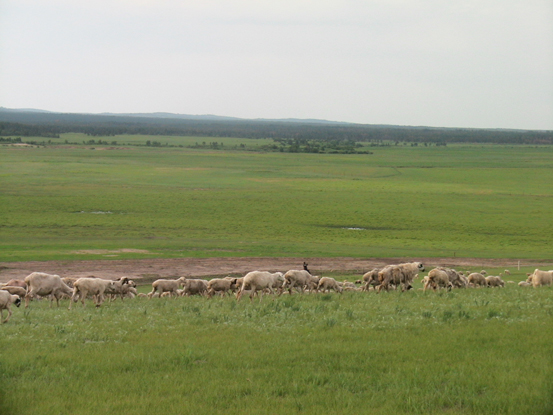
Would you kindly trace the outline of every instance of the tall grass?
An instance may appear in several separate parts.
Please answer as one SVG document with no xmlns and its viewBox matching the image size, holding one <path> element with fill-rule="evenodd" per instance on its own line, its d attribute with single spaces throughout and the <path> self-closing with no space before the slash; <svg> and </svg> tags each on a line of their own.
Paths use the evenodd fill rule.
<svg viewBox="0 0 553 415">
<path fill-rule="evenodd" d="M 553 217 L 549 214 L 553 187 L 552 148 L 476 146 L 377 148 L 372 155 L 327 155 L 208 151 L 179 148 L 146 148 L 134 147 L 109 149 L 68 146 L 39 148 L 0 147 L 0 260 L 100 258 L 109 249 L 120 258 L 154 256 L 163 257 L 198 256 L 352 256 L 360 257 L 435 256 L 495 257 L 549 259 Z M 125 248 L 145 250 L 150 252 L 120 251 Z"/>
<path fill-rule="evenodd" d="M 45 302 L 33 302 L 28 310 L 17 310 L 9 323 L 1 327 L 0 345 L 1 413 L 42 414 L 76 413 L 83 414 L 115 413 L 158 414 L 318 413 L 433 414 L 494 414 L 551 413 L 553 301 L 551 288 L 526 290 L 510 284 L 505 289 L 474 289 L 440 293 L 415 291 L 406 292 L 297 295 L 238 302 L 233 298 L 138 299 L 104 304 L 100 309 L 76 307 L 72 310 L 49 308 Z"/>
</svg>

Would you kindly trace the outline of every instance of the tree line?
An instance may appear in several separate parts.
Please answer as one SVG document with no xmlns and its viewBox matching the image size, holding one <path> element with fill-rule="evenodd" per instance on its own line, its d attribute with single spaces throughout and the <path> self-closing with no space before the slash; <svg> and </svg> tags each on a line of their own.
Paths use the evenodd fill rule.
<svg viewBox="0 0 553 415">
<path fill-rule="evenodd" d="M 345 147 L 355 147 L 356 141 L 377 144 L 393 142 L 428 143 L 444 145 L 446 143 L 487 143 L 510 144 L 553 144 L 553 131 L 488 129 L 444 128 L 374 125 L 322 122 L 235 120 L 209 120 L 101 115 L 17 112 L 0 112 L 0 136 L 43 137 L 57 138 L 61 134 L 70 132 L 83 133 L 93 137 L 104 137 L 129 134 L 138 135 L 151 135 L 212 137 L 265 138 L 272 138 L 278 147 L 299 148 L 306 148 L 314 152 L 328 146 L 337 147 L 345 151 Z"/>
</svg>

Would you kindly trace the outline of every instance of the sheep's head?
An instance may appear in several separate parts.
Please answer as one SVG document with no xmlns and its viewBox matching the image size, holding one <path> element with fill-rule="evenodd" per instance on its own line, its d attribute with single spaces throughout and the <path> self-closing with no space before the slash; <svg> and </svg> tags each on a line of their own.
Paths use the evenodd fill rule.
<svg viewBox="0 0 553 415">
<path fill-rule="evenodd" d="M 417 267 L 419 270 L 420 271 L 424 272 L 425 270 L 425 268 L 423 264 L 419 262 L 418 264 L 417 262 Z"/>
<path fill-rule="evenodd" d="M 18 295 L 17 298 L 14 302 L 14 304 L 18 307 L 19 307 L 21 303 L 21 299 Z"/>
</svg>

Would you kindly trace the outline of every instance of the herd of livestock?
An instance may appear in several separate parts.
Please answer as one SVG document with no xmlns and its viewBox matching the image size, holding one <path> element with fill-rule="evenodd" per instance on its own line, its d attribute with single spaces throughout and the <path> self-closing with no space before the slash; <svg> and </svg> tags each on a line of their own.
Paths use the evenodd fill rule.
<svg viewBox="0 0 553 415">
<path fill-rule="evenodd" d="M 217 294 L 223 296 L 233 292 L 239 302 L 243 295 L 249 295 L 250 299 L 259 294 L 260 302 L 264 293 L 276 294 L 314 292 L 373 291 L 379 294 L 382 290 L 399 289 L 403 291 L 413 288 L 413 282 L 425 268 L 421 262 L 412 262 L 376 268 L 364 274 L 362 278 L 354 283 L 346 281 L 341 282 L 329 277 L 319 277 L 311 274 L 304 262 L 304 270 L 290 270 L 285 273 L 279 272 L 253 271 L 240 278 L 233 277 L 215 278 L 210 280 L 182 277 L 175 279 L 158 279 L 152 283 L 152 289 L 148 294 L 138 293 L 135 282 L 126 277 L 115 280 L 108 280 L 94 277 L 78 278 L 66 278 L 41 272 L 33 272 L 22 280 L 14 279 L 0 286 L 0 323 L 6 323 L 12 315 L 11 304 L 19 306 L 24 298 L 26 308 L 32 299 L 49 297 L 51 307 L 55 298 L 58 306 L 61 298 L 70 298 L 69 310 L 79 299 L 84 307 L 86 298 L 91 298 L 98 308 L 108 295 L 111 299 L 142 297 L 150 298 L 173 296 L 203 295 L 210 298 Z M 423 290 L 452 289 L 478 287 L 503 287 L 505 283 L 501 276 L 487 276 L 485 271 L 466 274 L 444 266 L 431 269 L 422 279 Z M 518 285 L 537 287 L 553 284 L 553 271 L 543 271 L 536 269 L 525 281 L 521 281 Z M 8 310 L 8 316 L 4 320 L 3 309 Z"/>
</svg>

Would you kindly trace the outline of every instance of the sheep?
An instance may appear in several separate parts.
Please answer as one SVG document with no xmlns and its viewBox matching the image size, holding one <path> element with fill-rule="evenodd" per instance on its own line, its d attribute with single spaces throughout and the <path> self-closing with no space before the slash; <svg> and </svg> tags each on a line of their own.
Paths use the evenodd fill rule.
<svg viewBox="0 0 553 415">
<path fill-rule="evenodd" d="M 532 283 L 533 287 L 536 288 L 540 286 L 547 286 L 552 285 L 553 281 L 553 271 L 542 271 L 538 269 L 535 269 L 534 273 L 532 275 L 527 281 Z"/>
<path fill-rule="evenodd" d="M 227 292 L 231 291 L 233 286 L 236 284 L 237 278 L 230 279 L 224 278 L 215 278 L 207 282 L 208 286 L 207 293 L 208 298 L 211 298 L 215 293 L 219 293 L 223 297 Z"/>
<path fill-rule="evenodd" d="M 59 308 L 59 299 L 64 295 L 70 296 L 73 290 L 64 283 L 59 275 L 53 275 L 40 272 L 34 272 L 29 275 L 24 280 L 27 285 L 27 292 L 25 296 L 25 308 L 27 308 L 30 300 L 37 295 L 42 296 L 50 296 L 50 307 L 52 307 L 53 300 L 56 299 L 57 305 Z"/>
<path fill-rule="evenodd" d="M 201 279 L 189 279 L 187 278 L 184 283 L 183 290 L 181 296 L 201 295 L 207 295 L 208 285 L 208 281 Z"/>
<path fill-rule="evenodd" d="M 184 285 L 187 277 L 181 277 L 175 280 L 159 279 L 152 283 L 152 291 L 148 295 L 149 298 L 152 298 L 155 293 L 158 292 L 162 294 L 165 292 L 169 292 L 176 296 L 177 294 L 177 289 Z"/>
<path fill-rule="evenodd" d="M 13 295 L 6 291 L 0 289 L 0 323 L 3 324 L 8 322 L 12 314 L 11 308 L 11 304 L 15 304 L 18 308 L 21 303 L 21 298 L 17 295 Z M 8 315 L 4 321 L 3 314 L 4 309 L 8 310 Z"/>
<path fill-rule="evenodd" d="M 446 288 L 448 291 L 452 289 L 453 285 L 450 281 L 448 274 L 444 269 L 438 268 L 434 268 L 429 272 L 427 276 L 428 278 L 425 283 L 423 290 L 426 291 L 430 286 L 435 290 L 439 288 Z"/>
<path fill-rule="evenodd" d="M 518 284 L 518 286 L 524 287 L 528 287 L 532 286 L 532 283 L 525 281 L 520 281 Z"/>
<path fill-rule="evenodd" d="M 374 268 L 363 275 L 362 280 L 365 283 L 362 290 L 365 291 L 369 291 L 370 286 L 376 287 L 376 286 L 380 284 L 378 279 L 378 275 L 382 268 Z"/>
<path fill-rule="evenodd" d="M 138 293 L 137 296 L 139 298 L 148 298 L 148 295 L 145 293 Z"/>
<path fill-rule="evenodd" d="M 133 280 L 129 280 L 127 277 L 123 277 L 118 280 L 114 281 L 114 288 L 107 287 L 104 294 L 109 295 L 111 302 L 119 296 L 123 302 L 124 297 L 129 293 L 129 288 L 135 288 L 136 286 Z"/>
<path fill-rule="evenodd" d="M 252 271 L 245 275 L 242 286 L 238 292 L 237 297 L 237 301 L 239 301 L 245 290 L 250 290 L 250 301 L 253 300 L 253 296 L 260 290 L 260 302 L 262 299 L 264 289 L 268 289 L 271 294 L 275 294 L 274 288 L 282 287 L 285 281 L 283 274 L 280 272 L 272 273 L 265 271 Z M 302 271 L 305 273 L 311 275 L 306 271 Z"/>
<path fill-rule="evenodd" d="M 318 286 L 318 290 L 320 290 L 323 292 L 330 292 L 330 290 L 334 290 L 334 291 L 339 293 L 342 294 L 343 288 L 339 286 L 337 282 L 334 278 L 326 277 L 322 277 L 319 281 Z"/>
<path fill-rule="evenodd" d="M 437 269 L 443 270 L 448 276 L 449 282 L 451 283 L 453 288 L 466 288 L 465 280 L 462 277 L 461 279 L 462 273 L 458 272 L 454 269 L 452 269 L 444 267 L 438 267 Z"/>
<path fill-rule="evenodd" d="M 1 284 L 1 287 L 14 286 L 20 287 L 26 289 L 27 289 L 27 284 L 22 280 L 16 279 L 12 279 L 7 282 L 8 283 Z"/>
<path fill-rule="evenodd" d="M 507 269 L 505 269 L 504 272 L 505 275 L 511 275 L 510 271 Z"/>
<path fill-rule="evenodd" d="M 110 291 L 115 290 L 115 281 L 111 280 L 106 280 L 98 278 L 80 278 L 74 283 L 73 294 L 69 306 L 71 310 L 73 302 L 77 302 L 80 297 L 83 307 L 85 307 L 85 300 L 88 295 L 92 295 L 96 307 L 100 307 L 104 299 L 104 294 L 106 290 Z"/>
<path fill-rule="evenodd" d="M 488 273 L 484 270 L 482 270 L 481 269 L 480 274 L 485 275 Z"/>
<path fill-rule="evenodd" d="M 481 273 L 471 273 L 468 277 L 469 284 L 474 287 L 479 286 L 487 286 L 487 283 L 485 278 L 483 274 Z"/>
<path fill-rule="evenodd" d="M 488 287 L 503 287 L 505 286 L 505 282 L 502 280 L 500 276 L 487 276 L 486 278 L 485 276 L 486 283 Z"/>
<path fill-rule="evenodd" d="M 295 289 L 300 292 L 303 293 L 306 286 L 310 291 L 318 285 L 318 277 L 313 277 L 308 271 L 302 270 L 288 270 L 284 275 L 284 282 L 282 286 L 283 289 L 288 289 L 290 295 L 292 293 L 292 289 L 296 288 Z"/>
<path fill-rule="evenodd" d="M 408 290 L 412 288 L 411 282 L 418 276 L 418 271 L 424 271 L 425 269 L 423 264 L 419 262 L 415 262 L 411 263 L 405 263 L 397 265 L 390 265 L 385 267 L 379 272 L 378 276 L 380 284 L 377 288 L 379 293 L 383 289 L 389 290 L 390 285 L 402 286 L 402 291 Z"/>
<path fill-rule="evenodd" d="M 0 289 L 2 290 L 8 292 L 13 295 L 17 295 L 21 297 L 22 298 L 24 298 L 27 292 L 26 289 L 23 288 L 18 286 L 5 286 Z"/>
<path fill-rule="evenodd" d="M 362 289 L 359 287 L 354 283 L 344 280 L 341 286 L 343 290 L 348 291 L 358 291 Z M 320 283 L 320 280 L 319 281 Z"/>
</svg>

